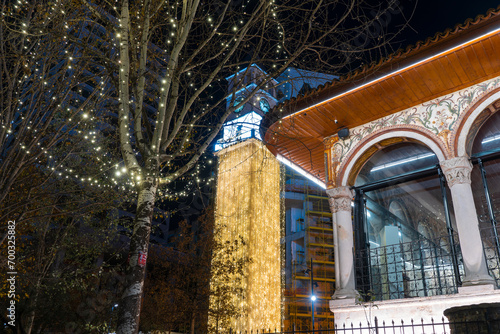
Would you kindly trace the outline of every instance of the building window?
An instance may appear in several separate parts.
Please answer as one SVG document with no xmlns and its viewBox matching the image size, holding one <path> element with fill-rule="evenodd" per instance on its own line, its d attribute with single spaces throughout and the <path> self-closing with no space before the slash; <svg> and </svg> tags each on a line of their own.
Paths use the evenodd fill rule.
<svg viewBox="0 0 500 334">
<path fill-rule="evenodd" d="M 500 288 L 500 242 L 499 238 L 500 232 L 498 225 L 500 221 L 500 113 L 496 112 L 481 126 L 474 139 L 471 153 L 473 165 L 473 169 L 471 177 L 471 184 L 478 217 L 480 230 L 487 263 L 490 273 L 495 279 L 497 284 Z"/>
<path fill-rule="evenodd" d="M 444 178 L 440 176 L 438 160 L 432 150 L 418 143 L 412 142 L 404 142 L 381 149 L 373 155 L 360 170 L 355 185 L 355 229 L 357 280 L 358 290 L 378 300 L 428 296 L 455 293 L 463 270 L 460 264 L 457 242 L 458 238 L 453 234 L 454 226 L 453 216 L 445 210 L 449 196 L 444 185 Z M 436 234 L 424 233 L 419 225 L 424 221 Z"/>
</svg>

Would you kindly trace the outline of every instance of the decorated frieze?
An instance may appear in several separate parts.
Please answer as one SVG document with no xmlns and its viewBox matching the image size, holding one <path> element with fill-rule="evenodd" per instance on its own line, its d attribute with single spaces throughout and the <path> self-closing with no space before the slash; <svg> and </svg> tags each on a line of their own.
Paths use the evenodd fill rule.
<svg viewBox="0 0 500 334">
<path fill-rule="evenodd" d="M 432 136 L 434 141 L 441 143 L 447 154 L 452 157 L 452 146 L 451 141 L 462 114 L 471 106 L 489 92 L 500 87 L 500 76 L 484 82 L 432 100 L 351 129 L 349 138 L 340 139 L 335 135 L 324 139 L 324 141 L 328 164 L 327 169 L 330 181 L 327 187 L 334 187 L 339 186 L 337 178 L 341 170 L 345 168 L 347 157 L 365 140 L 380 132 L 404 127 L 405 128 L 424 132 Z"/>
</svg>

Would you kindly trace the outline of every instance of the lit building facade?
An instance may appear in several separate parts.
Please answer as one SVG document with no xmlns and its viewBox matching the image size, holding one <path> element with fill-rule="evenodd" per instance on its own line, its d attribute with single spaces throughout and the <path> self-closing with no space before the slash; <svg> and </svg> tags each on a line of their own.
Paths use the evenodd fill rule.
<svg viewBox="0 0 500 334">
<path fill-rule="evenodd" d="M 242 292 L 231 302 L 241 310 L 241 314 L 230 321 L 230 328 L 240 331 L 261 329 L 303 328 L 308 330 L 311 326 L 311 282 L 316 286 L 316 313 L 318 326 L 323 321 L 334 318 L 328 310 L 328 301 L 333 289 L 333 280 L 327 271 L 333 271 L 331 227 L 331 214 L 328 209 L 328 199 L 321 181 L 316 179 L 315 183 L 292 171 L 290 162 L 280 157 L 276 158 L 261 141 L 260 124 L 263 118 L 277 103 L 295 96 L 301 92 L 332 80 L 332 76 L 290 68 L 279 78 L 270 81 L 268 85 L 255 92 L 257 84 L 268 75 L 255 64 L 228 78 L 230 95 L 226 107 L 236 106 L 234 114 L 229 117 L 215 146 L 219 162 L 218 171 L 215 218 L 219 241 L 228 242 L 242 237 L 246 244 L 238 250 L 242 257 L 248 257 L 252 260 L 245 270 L 245 278 L 238 290 Z M 228 330 L 227 325 L 210 320 L 221 331 Z M 310 280 L 310 272 L 306 272 L 310 266 L 312 258 L 314 281 Z M 217 277 L 212 277 L 212 284 L 218 284 Z M 252 94 L 251 98 L 243 103 L 248 94 Z M 234 90 L 236 84 L 244 87 Z"/>
<path fill-rule="evenodd" d="M 496 55 L 500 50 L 500 16 L 498 12 L 490 12 L 486 15 L 408 50 L 394 55 L 383 62 L 278 106 L 274 110 L 280 119 L 269 126 L 264 139 L 269 149 L 276 155 L 283 156 L 326 183 L 332 217 L 336 289 L 329 302 L 337 325 L 372 321 L 375 316 L 381 321 L 420 319 L 441 319 L 444 310 L 455 306 L 500 302 L 499 242 L 497 222 L 500 217 L 500 78 L 500 60 Z M 367 319 L 366 306 L 377 305 L 370 310 L 371 318 Z"/>
<path fill-rule="evenodd" d="M 229 147 L 218 152 L 219 161 L 215 219 L 218 232 L 215 237 L 222 243 L 231 242 L 241 237 L 245 243 L 236 250 L 240 254 L 240 258 L 249 257 L 251 261 L 244 270 L 245 276 L 241 284 L 241 293 L 232 300 L 241 310 L 241 316 L 231 320 L 231 329 L 242 332 L 248 328 L 280 328 L 281 314 L 281 286 L 280 271 L 281 265 L 280 250 L 281 222 L 280 185 L 281 176 L 279 163 L 261 141 L 252 138 Z M 214 276 L 211 283 L 216 285 L 218 277 Z"/>
</svg>

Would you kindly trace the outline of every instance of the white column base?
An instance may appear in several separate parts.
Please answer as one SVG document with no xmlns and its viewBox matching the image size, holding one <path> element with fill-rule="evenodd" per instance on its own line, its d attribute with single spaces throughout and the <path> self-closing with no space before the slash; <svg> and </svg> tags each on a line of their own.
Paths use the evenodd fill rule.
<svg viewBox="0 0 500 334">
<path fill-rule="evenodd" d="M 351 289 L 345 288 L 347 289 L 340 289 L 336 290 L 332 297 L 332 300 L 343 299 L 353 299 L 358 300 L 360 296 L 360 294 L 355 289 Z"/>
<path fill-rule="evenodd" d="M 463 288 L 464 287 L 482 285 L 491 285 L 495 286 L 496 284 L 495 280 L 490 276 L 488 275 L 467 275 L 462 283 Z"/>
<path fill-rule="evenodd" d="M 356 298 L 345 298 L 343 299 L 333 299 L 329 301 L 330 312 L 334 312 L 339 308 L 353 306 L 359 304 L 359 300 Z"/>
<path fill-rule="evenodd" d="M 467 295 L 482 294 L 492 292 L 497 289 L 495 284 L 483 284 L 481 285 L 477 285 L 463 286 L 458 288 L 458 293 L 461 295 Z"/>
</svg>

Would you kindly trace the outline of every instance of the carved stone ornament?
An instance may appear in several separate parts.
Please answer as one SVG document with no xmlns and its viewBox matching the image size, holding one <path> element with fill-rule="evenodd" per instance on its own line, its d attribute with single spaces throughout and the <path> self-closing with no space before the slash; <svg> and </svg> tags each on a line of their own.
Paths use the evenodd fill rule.
<svg viewBox="0 0 500 334">
<path fill-rule="evenodd" d="M 339 188 L 327 189 L 326 191 L 329 198 L 329 202 L 332 213 L 335 213 L 339 211 L 351 211 L 351 205 L 353 194 L 352 190 L 348 187 L 337 187 Z"/>
<path fill-rule="evenodd" d="M 446 178 L 448 185 L 450 188 L 457 184 L 471 184 L 471 177 L 472 165 L 468 157 L 462 156 L 439 162 L 441 167 L 444 174 Z"/>
<path fill-rule="evenodd" d="M 326 138 L 324 138 L 323 142 L 325 146 L 325 149 L 331 149 L 331 148 L 335 143 L 339 141 L 338 135 L 334 135 Z"/>
</svg>

